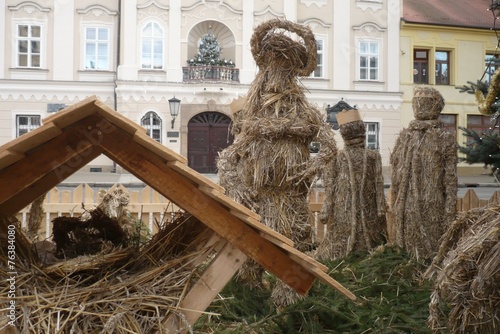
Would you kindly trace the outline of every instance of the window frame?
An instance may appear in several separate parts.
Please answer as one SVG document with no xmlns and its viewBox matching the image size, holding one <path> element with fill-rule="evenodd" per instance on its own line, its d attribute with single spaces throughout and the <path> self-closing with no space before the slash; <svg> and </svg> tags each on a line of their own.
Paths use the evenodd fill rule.
<svg viewBox="0 0 500 334">
<path fill-rule="evenodd" d="M 455 135 L 456 138 L 457 134 L 458 114 L 445 114 L 441 113 L 439 116 L 439 118 L 444 125 L 444 129 L 450 132 Z M 444 119 L 448 117 L 453 117 L 454 121 L 454 123 L 443 120 Z"/>
<path fill-rule="evenodd" d="M 165 69 L 165 30 L 163 26 L 158 22 L 153 20 L 154 21 L 149 21 L 142 25 L 140 32 L 140 70 L 146 70 L 159 71 Z M 155 40 L 161 40 L 161 51 L 159 59 L 161 59 L 161 65 L 159 68 L 155 68 L 155 55 L 156 57 L 155 48 Z M 150 51 L 148 54 L 149 55 L 150 67 L 147 67 L 143 60 L 146 58 L 144 48 L 145 38 L 147 38 L 149 43 Z M 152 36 L 144 36 L 144 31 L 150 24 L 153 25 L 152 30 Z M 155 24 L 161 31 L 161 37 L 155 37 L 154 30 Z"/>
<path fill-rule="evenodd" d="M 365 133 L 366 147 L 370 149 L 376 150 L 380 150 L 380 122 L 374 121 L 364 121 L 365 129 Z M 375 137 L 375 146 L 374 144 L 372 148 L 371 142 L 368 137 L 372 135 L 376 136 Z M 374 132 L 368 129 L 371 126 L 374 124 L 375 128 Z"/>
<path fill-rule="evenodd" d="M 435 76 L 434 81 L 435 85 L 450 85 L 451 79 L 450 81 L 451 65 L 451 57 L 452 53 L 448 50 L 436 49 L 434 52 L 434 60 Z M 443 65 L 447 65 L 445 71 L 447 72 L 446 79 L 447 80 L 438 80 L 438 71 L 442 72 Z M 446 60 L 438 60 L 437 54 L 439 53 L 444 53 L 448 56 Z"/>
<path fill-rule="evenodd" d="M 15 138 L 17 138 L 24 134 L 29 133 L 29 132 L 34 130 L 42 125 L 42 118 L 40 114 L 34 113 L 16 113 L 14 117 L 14 120 L 15 124 L 14 129 L 15 133 L 14 134 Z M 23 129 L 27 129 L 27 131 L 22 133 L 20 133 L 21 127 L 21 125 L 19 121 L 21 117 L 27 117 L 29 121 L 27 125 L 22 127 Z M 31 120 L 34 118 L 38 118 L 38 124 L 33 125 Z"/>
<path fill-rule="evenodd" d="M 485 64 L 484 81 L 489 82 L 491 82 L 491 79 L 495 71 L 500 68 L 500 56 L 498 53 L 494 52 L 486 52 L 485 57 Z M 496 61 L 491 62 L 491 58 L 496 58 Z"/>
<path fill-rule="evenodd" d="M 13 49 L 16 68 L 37 69 L 43 68 L 44 64 L 44 51 L 45 45 L 44 40 L 45 26 L 42 22 L 32 21 L 29 20 L 25 21 L 19 20 L 21 21 L 14 22 L 14 29 L 15 33 L 13 34 L 14 40 L 14 49 Z M 31 50 L 31 42 L 35 41 L 39 41 L 39 52 L 34 54 L 39 56 L 39 66 L 33 66 L 33 53 Z M 19 36 L 19 30 L 21 26 L 28 26 L 28 36 Z M 39 37 L 30 36 L 33 27 L 38 26 L 40 31 Z M 28 43 L 26 52 L 20 53 L 20 42 L 25 41 Z M 26 65 L 21 65 L 20 56 L 26 54 L 27 62 L 26 60 Z"/>
<path fill-rule="evenodd" d="M 358 39 L 357 60 L 357 78 L 359 81 L 370 82 L 381 82 L 382 64 L 381 53 L 382 45 L 382 41 L 374 39 Z M 366 43 L 368 44 L 368 52 L 361 53 L 362 48 L 362 44 Z M 371 52 L 371 45 L 376 43 L 378 50 L 376 54 Z M 377 65 L 373 67 L 371 65 L 371 57 L 375 57 L 377 61 Z M 368 57 L 368 61 L 366 62 L 366 66 L 362 66 L 362 57 Z M 366 70 L 367 74 L 368 74 L 367 78 L 362 78 L 362 69 Z M 371 78 L 371 71 L 375 69 L 376 78 Z"/>
<path fill-rule="evenodd" d="M 109 71 L 111 68 L 112 56 L 111 58 L 112 48 L 112 31 L 111 26 L 99 24 L 85 24 L 83 27 L 83 33 L 82 50 L 83 54 L 82 67 L 85 71 Z M 106 56 L 106 68 L 99 68 L 99 65 L 95 68 L 89 67 L 87 65 L 88 56 L 87 51 L 87 47 L 88 43 L 87 34 L 88 29 L 96 29 L 97 39 L 93 40 L 96 45 L 96 47 L 94 55 L 96 59 L 97 64 L 99 64 L 99 53 L 98 45 L 101 43 L 98 37 L 99 33 L 99 29 L 107 29 L 107 36 L 106 45 L 107 49 Z"/>
<path fill-rule="evenodd" d="M 315 35 L 316 42 L 321 41 L 322 47 L 322 49 L 317 48 L 317 65 L 313 72 L 310 74 L 309 78 L 316 78 L 320 79 L 325 78 L 326 67 L 325 64 L 327 58 L 326 51 L 326 42 L 327 38 L 324 36 Z M 320 74 L 316 75 L 317 70 L 319 70 Z"/>
<path fill-rule="evenodd" d="M 415 48 L 413 51 L 413 83 L 418 84 L 429 84 L 429 72 L 430 58 L 430 54 L 431 50 L 422 48 L 420 49 Z M 426 68 L 427 74 L 423 74 L 426 76 L 426 80 L 415 80 L 415 76 L 419 76 L 420 79 L 422 76 L 422 65 L 425 64 Z M 417 58 L 417 53 L 420 52 L 425 52 L 427 57 L 423 58 Z M 416 65 L 419 64 L 419 68 L 417 70 Z"/>
<path fill-rule="evenodd" d="M 163 129 L 163 121 L 159 114 L 155 111 L 151 110 L 149 110 L 142 116 L 140 121 L 140 125 L 146 129 L 146 132 L 148 136 L 160 143 L 162 143 Z M 150 124 L 143 124 L 146 119 L 150 119 Z M 157 138 L 154 135 L 154 130 L 159 130 Z M 159 121 L 159 124 L 152 124 L 155 119 Z"/>
</svg>

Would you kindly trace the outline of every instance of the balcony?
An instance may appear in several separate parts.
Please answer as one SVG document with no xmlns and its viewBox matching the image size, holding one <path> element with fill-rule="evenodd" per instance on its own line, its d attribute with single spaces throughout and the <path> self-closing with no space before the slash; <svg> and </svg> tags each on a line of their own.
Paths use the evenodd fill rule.
<svg viewBox="0 0 500 334">
<path fill-rule="evenodd" d="M 228 83 L 239 83 L 239 69 L 233 67 L 223 66 L 189 66 L 187 67 L 183 67 L 183 82 L 206 82 L 221 83 L 219 82 Z"/>
</svg>

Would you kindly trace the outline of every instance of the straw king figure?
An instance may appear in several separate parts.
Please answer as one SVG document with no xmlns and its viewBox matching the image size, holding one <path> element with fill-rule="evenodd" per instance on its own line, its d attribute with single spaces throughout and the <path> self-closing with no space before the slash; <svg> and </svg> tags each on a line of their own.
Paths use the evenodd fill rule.
<svg viewBox="0 0 500 334">
<path fill-rule="evenodd" d="M 400 132 L 393 151 L 390 158 L 392 167 L 392 181 L 390 201 L 393 219 L 392 231 L 389 241 L 405 249 L 410 253 L 418 257 L 427 258 L 432 258 L 438 250 L 440 238 L 454 219 L 456 215 L 457 187 L 457 144 L 453 134 L 444 129 L 444 124 L 439 120 L 439 116 L 445 104 L 443 97 L 435 88 L 419 86 L 414 89 L 412 104 L 415 120 L 411 121 L 408 127 Z"/>
<path fill-rule="evenodd" d="M 336 159 L 331 162 L 332 166 L 324 166 L 325 169 L 333 170 L 332 177 L 323 179 L 325 187 L 325 198 L 320 220 L 330 226 L 328 233 L 320 244 L 315 255 L 322 260 L 339 258 L 347 256 L 351 251 L 364 250 L 369 250 L 385 241 L 386 229 L 386 222 L 385 218 L 386 206 L 384 191 L 384 183 L 382 171 L 381 157 L 378 151 L 366 148 L 365 126 L 357 109 L 344 110 L 337 115 L 340 133 L 344 141 L 344 148 L 338 151 Z"/>
</svg>

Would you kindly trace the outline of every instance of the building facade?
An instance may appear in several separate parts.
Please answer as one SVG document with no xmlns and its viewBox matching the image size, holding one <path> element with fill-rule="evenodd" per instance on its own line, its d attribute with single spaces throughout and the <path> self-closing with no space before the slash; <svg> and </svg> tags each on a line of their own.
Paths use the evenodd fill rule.
<svg viewBox="0 0 500 334">
<path fill-rule="evenodd" d="M 325 114 L 328 107 L 342 101 L 358 108 L 367 126 L 370 145 L 380 150 L 384 165 L 388 167 L 390 151 L 401 126 L 400 59 L 400 0 L 366 0 L 344 1 L 308 0 L 281 1 L 205 0 L 122 0 L 99 2 L 90 0 L 70 1 L 44 0 L 40 1 L 0 0 L 0 145 L 39 126 L 44 118 L 67 106 L 93 95 L 122 114 L 146 128 L 150 136 L 171 149 L 187 157 L 190 166 L 201 172 L 213 173 L 218 152 L 232 142 L 228 130 L 231 119 L 229 104 L 238 97 L 246 94 L 258 70 L 249 48 L 254 27 L 268 19 L 281 18 L 307 25 L 311 28 L 317 40 L 318 66 L 311 76 L 301 80 L 307 90 L 307 98 Z M 221 49 L 221 62 L 207 66 L 197 66 L 195 58 L 204 36 L 210 33 L 214 35 Z M 99 157 L 86 167 L 84 171 L 103 172 L 122 172 L 105 157 Z M 180 112 L 173 118 L 168 102 L 174 98 L 180 100 Z"/>
<path fill-rule="evenodd" d="M 441 118 L 448 130 L 455 133 L 459 145 L 464 145 L 466 140 L 459 126 L 481 131 L 495 125 L 490 116 L 482 116 L 478 110 L 478 105 L 473 94 L 462 93 L 456 88 L 481 79 L 488 82 L 496 66 L 491 60 L 498 57 L 498 40 L 494 30 L 495 26 L 493 13 L 487 10 L 491 4 L 490 0 L 442 2 L 430 0 L 404 0 L 400 36 L 400 64 L 401 88 L 403 99 L 401 110 L 402 127 L 406 127 L 413 118 L 412 101 L 414 85 L 431 85 L 442 93 L 446 104 Z M 459 163 L 459 174 L 469 174 L 481 172 L 482 166 Z"/>
</svg>

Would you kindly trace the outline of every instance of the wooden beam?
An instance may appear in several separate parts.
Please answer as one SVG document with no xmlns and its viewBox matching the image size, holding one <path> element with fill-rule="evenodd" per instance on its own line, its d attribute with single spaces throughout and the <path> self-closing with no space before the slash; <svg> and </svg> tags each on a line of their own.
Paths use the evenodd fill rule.
<svg viewBox="0 0 500 334">
<path fill-rule="evenodd" d="M 57 125 L 61 129 L 66 127 L 77 122 L 82 119 L 96 112 L 98 108 L 96 106 L 97 96 L 91 96 L 79 102 L 67 107 L 62 110 L 55 113 L 42 120 L 43 124 L 53 123 Z"/>
<path fill-rule="evenodd" d="M 9 149 L 5 149 L 5 150 L 0 151 L 0 170 L 24 158 L 26 156 L 22 153 L 16 152 Z"/>
<path fill-rule="evenodd" d="M 7 150 L 7 149 L 15 152 L 24 153 L 29 150 L 41 144 L 54 138 L 62 133 L 61 129 L 52 123 L 48 123 L 20 136 L 5 144 L 0 147 L 0 151 Z"/>
<path fill-rule="evenodd" d="M 313 284 L 315 276 L 293 260 L 280 248 L 264 238 L 254 229 L 230 213 L 225 207 L 197 188 L 192 181 L 170 168 L 162 158 L 135 142 L 130 135 L 116 127 L 110 135 L 105 135 L 101 145 L 106 155 L 180 207 L 194 216 L 257 262 L 300 293 L 305 294 Z"/>
<path fill-rule="evenodd" d="M 165 321 L 164 325 L 168 332 L 175 333 L 186 333 L 192 325 L 196 322 L 203 312 L 211 303 L 242 265 L 247 257 L 244 253 L 227 242 L 224 247 L 210 263 L 199 279 L 190 290 L 178 306 L 178 312 L 183 313 L 182 317 L 176 314 L 171 314 Z"/>
<path fill-rule="evenodd" d="M 14 215 L 36 199 L 37 198 L 56 186 L 62 181 L 87 164 L 97 157 L 102 154 L 102 148 L 93 146 L 87 149 L 87 151 L 82 151 L 81 158 L 77 163 L 71 160 L 59 166 L 57 170 L 50 171 L 36 181 L 20 191 L 9 199 L 0 204 L 0 213 L 7 215 Z"/>
<path fill-rule="evenodd" d="M 24 158 L 0 170 L 0 183 L 2 187 L 0 194 L 0 205 L 32 185 L 49 173 L 53 171 L 60 175 L 60 182 L 69 174 L 63 170 L 61 166 L 81 166 L 81 161 L 87 161 L 87 157 L 92 150 L 92 148 L 102 140 L 103 133 L 109 130 L 100 127 L 99 122 L 102 118 L 97 115 L 93 115 L 81 120 L 76 124 L 67 127 L 63 133 L 49 141 L 42 144 L 27 152 Z M 71 168 L 71 174 L 75 170 Z"/>
</svg>

